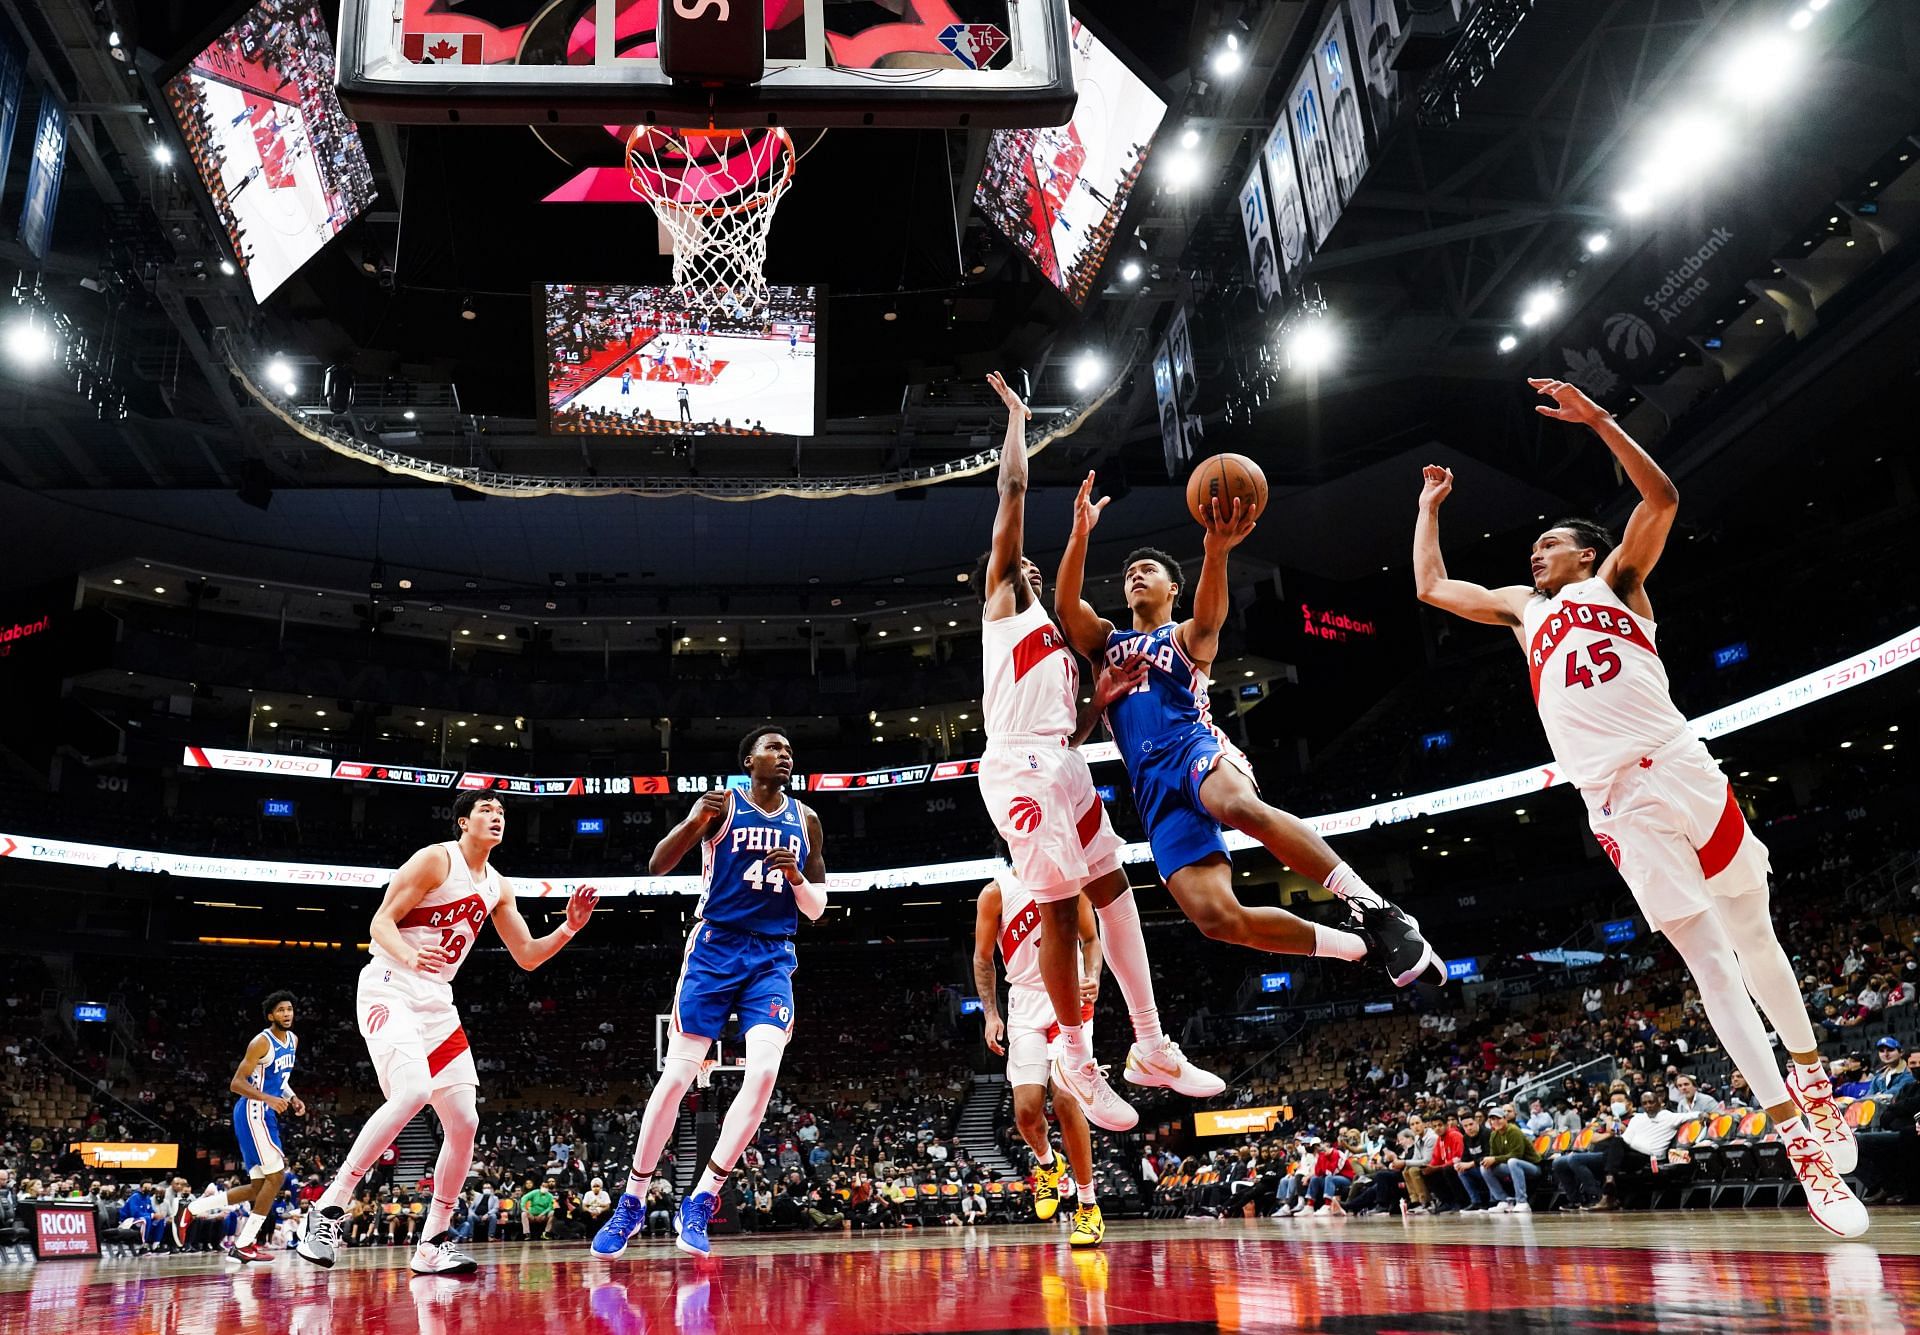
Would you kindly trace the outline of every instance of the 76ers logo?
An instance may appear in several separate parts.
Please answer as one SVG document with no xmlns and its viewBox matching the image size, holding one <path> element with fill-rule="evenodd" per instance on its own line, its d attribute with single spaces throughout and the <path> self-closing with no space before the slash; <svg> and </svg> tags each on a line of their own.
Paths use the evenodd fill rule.
<svg viewBox="0 0 1920 1335">
<path fill-rule="evenodd" d="M 369 1033 L 376 1033 L 381 1029 L 389 1017 L 389 1008 L 383 1004 L 376 1004 L 369 1009 L 367 1020 L 367 1028 Z"/>
<path fill-rule="evenodd" d="M 1601 833 L 1596 833 L 1595 837 L 1602 850 L 1606 853 L 1616 870 L 1621 866 L 1621 850 L 1617 841 L 1609 835 Z"/>
<path fill-rule="evenodd" d="M 784 1026 L 791 1024 L 792 1012 L 791 1007 L 777 1000 L 769 1002 L 769 1016 Z"/>
<path fill-rule="evenodd" d="M 1015 830 L 1021 833 L 1032 833 L 1041 823 L 1043 813 L 1041 805 L 1031 797 L 1022 796 L 1014 799 L 1008 810 L 1008 819 Z"/>
</svg>

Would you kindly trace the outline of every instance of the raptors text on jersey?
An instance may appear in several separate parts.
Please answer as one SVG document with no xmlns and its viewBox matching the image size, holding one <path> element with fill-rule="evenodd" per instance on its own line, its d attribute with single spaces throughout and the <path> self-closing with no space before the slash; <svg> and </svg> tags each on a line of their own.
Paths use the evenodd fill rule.
<svg viewBox="0 0 1920 1335">
<path fill-rule="evenodd" d="M 982 705 L 988 739 L 1030 736 L 1070 738 L 1076 730 L 1080 667 L 1063 634 L 1036 598 L 1024 610 L 1010 617 L 982 622 L 984 685 Z"/>
<path fill-rule="evenodd" d="M 456 840 L 441 845 L 448 853 L 450 865 L 446 879 L 428 893 L 397 923 L 402 939 L 413 948 L 439 947 L 451 957 L 449 962 L 431 976 L 432 981 L 450 984 L 502 895 L 500 876 L 490 865 L 476 878 Z M 370 953 L 398 966 L 402 961 L 389 959 L 376 942 L 370 946 Z"/>
</svg>

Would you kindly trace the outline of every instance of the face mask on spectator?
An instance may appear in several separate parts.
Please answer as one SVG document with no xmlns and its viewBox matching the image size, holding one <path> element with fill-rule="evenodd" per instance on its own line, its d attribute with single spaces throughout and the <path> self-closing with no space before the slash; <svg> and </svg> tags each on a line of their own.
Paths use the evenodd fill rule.
<svg viewBox="0 0 1920 1335">
<path fill-rule="evenodd" d="M 1628 1110 L 1628 1104 L 1623 1100 L 1616 1099 L 1611 1104 L 1611 1109 L 1614 1116 L 1618 1117 L 1625 1116 Z"/>
</svg>

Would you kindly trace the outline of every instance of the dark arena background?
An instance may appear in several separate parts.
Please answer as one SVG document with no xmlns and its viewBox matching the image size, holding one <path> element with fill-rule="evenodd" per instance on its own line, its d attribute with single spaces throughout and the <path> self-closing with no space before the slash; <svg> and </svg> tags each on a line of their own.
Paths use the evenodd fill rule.
<svg viewBox="0 0 1920 1335">
<path fill-rule="evenodd" d="M 1920 531 L 1920 7 L 1905 0 L 764 0 L 662 6 L 646 0 L 0 0 L 0 1069 L 0 1331 L 284 1335 L 796 1331 L 1893 1332 L 1920 1327 L 1920 586 L 1904 564 Z M 1085 912 L 1092 1065 L 1060 1034 L 1051 1105 L 994 1050 L 1020 1005 L 1002 976 L 1054 910 L 1008 903 L 1042 832 L 1070 862 L 1096 846 L 1104 810 L 1136 912 Z M 1091 474 L 1086 602 L 1125 631 L 1154 631 L 1151 579 L 1179 564 L 1178 633 L 1130 694 L 1073 606 L 1008 649 L 1020 550 L 1038 565 L 1044 618 Z M 1188 477 L 1223 453 L 1265 473 L 1265 505 L 1209 533 L 1188 510 Z M 1066 712 L 1113 688 L 1077 754 L 1032 720 L 985 733 L 994 674 Z M 1004 796 L 995 755 L 1091 779 L 1084 811 Z M 1102 1074 L 1138 1122 L 1092 1133 L 1090 1182 L 1068 1157 Z M 721 840 L 706 889 L 699 840 L 721 827 L 768 841 L 749 868 Z M 683 1051 L 704 1004 L 727 1015 L 704 1059 Z M 1228 850 L 1164 857 L 1175 821 Z"/>
</svg>

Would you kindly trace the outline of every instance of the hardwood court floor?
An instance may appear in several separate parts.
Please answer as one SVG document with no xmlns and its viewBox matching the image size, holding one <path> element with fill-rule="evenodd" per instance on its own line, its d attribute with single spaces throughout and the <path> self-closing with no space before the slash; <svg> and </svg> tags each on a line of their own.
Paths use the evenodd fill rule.
<svg viewBox="0 0 1920 1335">
<path fill-rule="evenodd" d="M 1864 1241 L 1834 1240 L 1798 1211 L 1601 1217 L 1452 1217 L 1436 1220 L 1241 1220 L 1114 1223 L 1098 1252 L 1069 1252 L 1062 1233 L 1042 1226 L 717 1239 L 710 1262 L 684 1256 L 662 1241 L 638 1242 L 616 1263 L 590 1258 L 583 1243 L 479 1247 L 482 1269 L 474 1277 L 411 1277 L 398 1248 L 351 1251 L 328 1273 L 283 1252 L 270 1264 L 246 1265 L 209 1257 L 118 1259 L 0 1267 L 0 1331 L 100 1335 L 723 1335 L 892 1335 L 897 1332 L 1104 1331 L 1527 1332 L 1920 1332 L 1920 1211 L 1879 1210 Z"/>
</svg>

